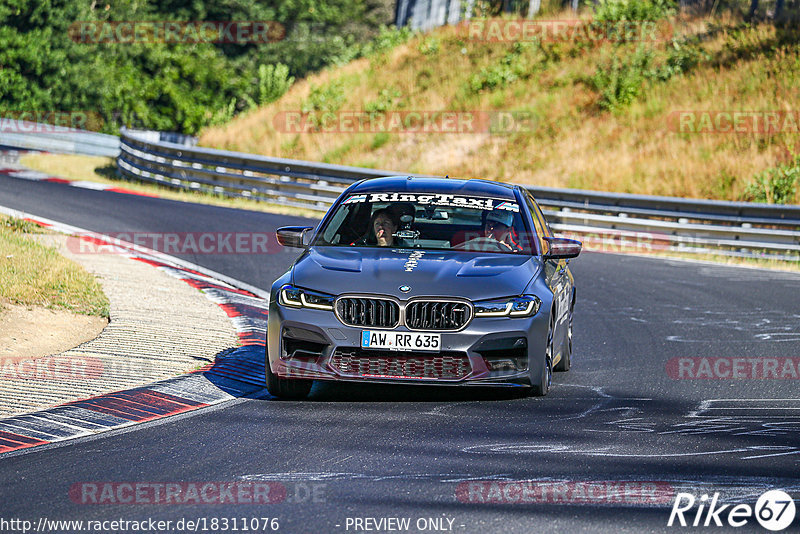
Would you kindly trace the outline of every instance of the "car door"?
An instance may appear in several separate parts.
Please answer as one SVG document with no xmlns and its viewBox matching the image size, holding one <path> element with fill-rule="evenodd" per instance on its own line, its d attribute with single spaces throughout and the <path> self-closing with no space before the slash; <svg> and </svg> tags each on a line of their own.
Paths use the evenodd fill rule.
<svg viewBox="0 0 800 534">
<path fill-rule="evenodd" d="M 571 281 L 567 271 L 567 259 L 549 259 L 544 262 L 545 278 L 553 294 L 555 311 L 554 353 L 560 353 L 568 332 L 568 325 L 570 298 L 572 292 Z M 540 208 L 533 197 L 526 191 L 526 201 L 531 212 L 537 232 L 544 238 L 553 237 L 553 234 Z M 542 253 L 546 254 L 549 249 L 549 245 L 546 239 L 541 239 L 542 245 Z"/>
</svg>

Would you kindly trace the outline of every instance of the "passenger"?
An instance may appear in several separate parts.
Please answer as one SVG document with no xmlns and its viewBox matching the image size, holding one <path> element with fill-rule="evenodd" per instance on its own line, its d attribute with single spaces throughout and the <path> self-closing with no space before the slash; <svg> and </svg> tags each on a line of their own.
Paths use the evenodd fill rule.
<svg viewBox="0 0 800 534">
<path fill-rule="evenodd" d="M 483 236 L 499 243 L 502 247 L 515 252 L 519 252 L 523 250 L 515 238 L 517 235 L 513 227 L 514 214 L 509 211 L 495 210 L 488 213 L 485 219 L 483 229 Z"/>
</svg>

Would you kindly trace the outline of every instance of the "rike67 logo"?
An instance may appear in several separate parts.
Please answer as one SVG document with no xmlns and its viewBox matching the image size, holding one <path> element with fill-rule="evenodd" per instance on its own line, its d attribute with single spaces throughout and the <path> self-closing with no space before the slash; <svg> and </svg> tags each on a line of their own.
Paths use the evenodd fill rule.
<svg viewBox="0 0 800 534">
<path fill-rule="evenodd" d="M 796 511 L 795 503 L 788 494 L 780 490 L 770 490 L 761 495 L 753 508 L 749 504 L 723 505 L 718 504 L 720 494 L 716 493 L 710 498 L 706 493 L 698 499 L 690 493 L 678 493 L 675 498 L 667 525 L 673 526 L 677 519 L 677 524 L 683 527 L 690 526 L 696 527 L 723 526 L 725 522 L 731 527 L 740 527 L 750 524 L 754 518 L 763 528 L 773 531 L 782 531 L 791 525 L 795 517 Z M 697 505 L 696 511 L 692 510 Z"/>
</svg>

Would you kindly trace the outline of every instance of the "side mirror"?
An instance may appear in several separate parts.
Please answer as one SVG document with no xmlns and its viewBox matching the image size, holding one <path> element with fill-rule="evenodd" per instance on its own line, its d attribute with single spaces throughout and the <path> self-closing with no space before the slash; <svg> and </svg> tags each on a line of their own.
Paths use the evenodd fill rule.
<svg viewBox="0 0 800 534">
<path fill-rule="evenodd" d="M 309 244 L 306 236 L 310 236 L 309 231 L 313 229 L 313 227 L 290 226 L 277 229 L 276 233 L 276 237 L 279 244 L 286 247 L 301 248 L 307 248 Z"/>
<path fill-rule="evenodd" d="M 553 237 L 546 237 L 544 238 L 549 244 L 549 252 L 543 256 L 546 259 L 565 259 L 577 257 L 580 253 L 582 248 L 582 243 L 579 241 L 565 238 Z"/>
</svg>

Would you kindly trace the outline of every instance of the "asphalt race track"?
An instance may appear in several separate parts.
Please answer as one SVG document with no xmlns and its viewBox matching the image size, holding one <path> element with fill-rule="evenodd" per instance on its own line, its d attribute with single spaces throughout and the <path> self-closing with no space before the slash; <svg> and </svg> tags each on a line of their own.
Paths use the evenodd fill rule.
<svg viewBox="0 0 800 534">
<path fill-rule="evenodd" d="M 277 518 L 279 533 L 392 531 L 427 532 L 660 532 L 698 529 L 666 526 L 676 493 L 719 495 L 718 504 L 753 504 L 768 489 L 780 489 L 800 498 L 800 397 L 797 393 L 800 355 L 800 275 L 612 254 L 586 253 L 571 263 L 577 286 L 573 367 L 569 373 L 557 373 L 547 398 L 522 398 L 512 393 L 462 388 L 388 387 L 317 383 L 308 402 L 282 402 L 266 399 L 239 399 L 219 406 L 118 431 L 0 457 L 0 515 L 5 518 L 65 520 L 206 520 L 206 531 L 224 532 L 221 522 L 213 530 L 211 520 L 234 519 Z M 0 181 L 0 205 L 99 232 L 273 232 L 277 226 L 307 222 L 301 218 L 182 203 L 3 177 Z M 268 482 L 279 502 L 267 504 L 128 503 L 90 504 L 75 491 L 122 482 L 134 484 Z M 281 252 L 264 255 L 186 255 L 182 258 L 264 289 L 289 266 L 297 252 Z M 764 531 L 752 516 L 744 528 L 734 529 L 726 523 L 728 508 L 712 531 Z M 691 526 L 697 507 L 685 516 Z"/>
</svg>

